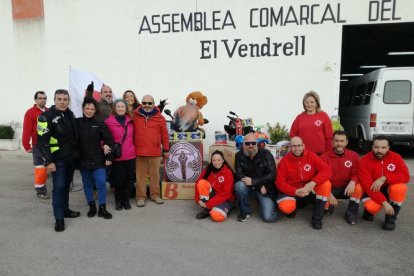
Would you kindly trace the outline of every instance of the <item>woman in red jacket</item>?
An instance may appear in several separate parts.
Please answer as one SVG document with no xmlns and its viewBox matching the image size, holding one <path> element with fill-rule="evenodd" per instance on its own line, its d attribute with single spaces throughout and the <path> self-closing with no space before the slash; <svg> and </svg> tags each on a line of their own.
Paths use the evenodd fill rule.
<svg viewBox="0 0 414 276">
<path fill-rule="evenodd" d="M 333 129 L 331 121 L 327 113 L 321 110 L 319 95 L 315 91 L 310 91 L 303 96 L 303 107 L 305 111 L 299 114 L 295 119 L 291 127 L 290 134 L 290 138 L 297 136 L 301 138 L 307 149 L 319 155 L 320 155 L 332 148 Z"/>
<path fill-rule="evenodd" d="M 195 195 L 195 200 L 204 210 L 195 216 L 198 219 L 203 219 L 209 216 L 216 222 L 220 222 L 224 221 L 234 205 L 235 196 L 233 192 L 234 184 L 234 174 L 225 160 L 222 151 L 217 150 L 212 153 L 210 164 L 205 168 L 196 184 Z"/>
</svg>

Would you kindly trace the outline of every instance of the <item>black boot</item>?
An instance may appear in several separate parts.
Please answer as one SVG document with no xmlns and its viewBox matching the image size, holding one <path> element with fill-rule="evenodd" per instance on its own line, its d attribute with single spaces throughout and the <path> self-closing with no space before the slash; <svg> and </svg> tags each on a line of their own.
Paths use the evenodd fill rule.
<svg viewBox="0 0 414 276">
<path fill-rule="evenodd" d="M 123 202 L 123 208 L 126 210 L 130 210 L 131 208 L 130 201 L 129 203 L 129 198 L 127 199 Z"/>
<path fill-rule="evenodd" d="M 117 200 L 115 204 L 115 209 L 119 211 L 120 210 L 122 210 L 123 206 L 122 202 L 119 200 Z"/>
<path fill-rule="evenodd" d="M 322 222 L 324 211 L 324 209 L 326 202 L 319 199 L 316 199 L 315 201 L 315 205 L 313 210 L 312 221 L 312 227 L 317 230 L 323 229 L 322 228 Z"/>
<path fill-rule="evenodd" d="M 199 213 L 196 216 L 197 219 L 204 219 L 210 216 L 209 211 L 210 213 L 210 210 L 206 208 L 202 208 L 204 209 Z"/>
<path fill-rule="evenodd" d="M 96 206 L 95 201 L 92 201 L 88 203 L 89 205 L 89 210 L 87 214 L 88 217 L 90 218 L 95 216 L 97 212 L 97 210 Z"/>
<path fill-rule="evenodd" d="M 394 211 L 394 215 L 385 215 L 385 221 L 383 225 L 383 229 L 391 231 L 394 230 L 396 225 L 395 222 L 397 218 L 397 216 L 401 208 L 401 206 L 399 206 L 393 203 L 391 203 L 392 208 L 393 206 Z"/>
<path fill-rule="evenodd" d="M 107 212 L 106 208 L 106 204 L 103 204 L 99 206 L 98 217 L 103 217 L 105 219 L 111 219 L 112 217 L 112 215 L 108 212 Z"/>
<path fill-rule="evenodd" d="M 55 226 L 55 231 L 58 232 L 63 232 L 65 229 L 64 219 L 56 219 Z"/>
<path fill-rule="evenodd" d="M 80 212 L 74 211 L 70 209 L 68 209 L 64 211 L 64 217 L 67 218 L 75 218 L 80 216 Z"/>
<path fill-rule="evenodd" d="M 352 200 L 349 200 L 348 208 L 347 209 L 345 215 L 345 219 L 349 224 L 354 225 L 357 223 L 358 219 L 359 203 L 356 202 Z"/>
</svg>

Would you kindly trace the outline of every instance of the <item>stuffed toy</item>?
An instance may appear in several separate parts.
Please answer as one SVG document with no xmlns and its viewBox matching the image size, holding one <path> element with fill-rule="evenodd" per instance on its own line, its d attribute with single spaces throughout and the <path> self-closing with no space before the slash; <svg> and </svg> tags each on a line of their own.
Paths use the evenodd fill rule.
<svg viewBox="0 0 414 276">
<path fill-rule="evenodd" d="M 204 118 L 200 111 L 207 103 L 207 97 L 203 95 L 200 91 L 195 91 L 188 94 L 185 105 L 178 108 L 174 114 L 174 121 L 172 124 L 172 129 L 178 132 L 191 132 L 199 130 L 199 126 L 201 126 L 208 122 L 208 120 Z"/>
</svg>

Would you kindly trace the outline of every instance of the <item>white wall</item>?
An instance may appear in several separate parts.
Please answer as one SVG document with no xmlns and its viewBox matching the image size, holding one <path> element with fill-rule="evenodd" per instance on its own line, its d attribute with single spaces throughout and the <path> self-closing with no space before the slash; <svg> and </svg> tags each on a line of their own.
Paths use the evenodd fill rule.
<svg viewBox="0 0 414 276">
<path fill-rule="evenodd" d="M 114 92 L 120 95 L 127 89 L 133 89 L 140 98 L 146 93 L 152 94 L 157 99 L 168 98 L 170 103 L 168 107 L 173 111 L 184 103 L 186 95 L 191 91 L 200 90 L 208 96 L 209 104 L 203 108 L 203 115 L 212 122 L 205 127 L 209 136 L 207 144 L 213 142 L 214 130 L 222 130 L 229 110 L 235 111 L 242 117 L 252 117 L 256 124 L 281 122 L 289 127 L 294 118 L 302 109 L 301 100 L 304 93 L 314 89 L 320 94 L 323 109 L 332 115 L 337 113 L 341 51 L 342 24 L 355 24 L 406 22 L 414 21 L 414 2 L 410 0 L 396 0 L 392 2 L 384 2 L 385 8 L 392 8 L 395 3 L 394 14 L 402 19 L 372 22 L 368 21 L 370 1 L 375 6 L 377 1 L 350 0 L 346 1 L 299 1 L 197 0 L 143 0 L 139 1 L 93 0 L 44 0 L 44 20 L 12 21 L 11 1 L 0 1 L 0 78 L 2 86 L 0 106 L 0 123 L 22 120 L 25 110 L 33 104 L 33 93 L 38 90 L 45 90 L 49 96 L 48 105 L 52 104 L 53 93 L 57 88 L 69 88 L 68 80 L 69 66 L 94 73 L 113 88 Z M 229 9 L 237 27 L 216 31 L 185 32 L 152 34 L 145 32 L 138 34 L 144 16 L 150 17 L 155 14 L 190 13 L 197 9 L 211 16 L 212 11 L 221 11 L 222 16 Z M 305 55 L 250 58 L 226 57 L 224 47 L 219 49 L 217 59 L 201 59 L 201 40 L 241 39 L 247 43 L 263 43 L 268 36 L 274 42 L 292 41 L 294 36 L 305 36 Z M 263 28 L 249 28 L 250 9 L 272 7 L 277 11 L 282 5 L 286 12 L 291 4 L 298 12 L 301 5 L 321 5 L 315 8 L 315 20 L 320 20 L 328 2 L 336 14 L 340 3 L 340 18 L 347 23 L 326 22 L 318 25 L 299 25 L 293 24 Z M 391 16 L 392 11 L 386 11 L 385 15 Z"/>
</svg>

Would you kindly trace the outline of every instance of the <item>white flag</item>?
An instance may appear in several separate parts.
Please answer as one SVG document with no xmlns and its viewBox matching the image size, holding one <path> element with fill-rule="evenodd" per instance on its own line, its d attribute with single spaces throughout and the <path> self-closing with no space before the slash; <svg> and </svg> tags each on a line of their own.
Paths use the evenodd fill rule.
<svg viewBox="0 0 414 276">
<path fill-rule="evenodd" d="M 71 109 L 73 113 L 74 113 L 76 117 L 82 117 L 82 103 L 85 96 L 85 91 L 88 85 L 93 81 L 94 83 L 94 87 L 93 98 L 99 102 L 100 100 L 100 93 L 101 89 L 104 84 L 100 79 L 93 74 L 88 72 L 70 68 L 69 77 L 69 90 L 71 101 Z"/>
</svg>

